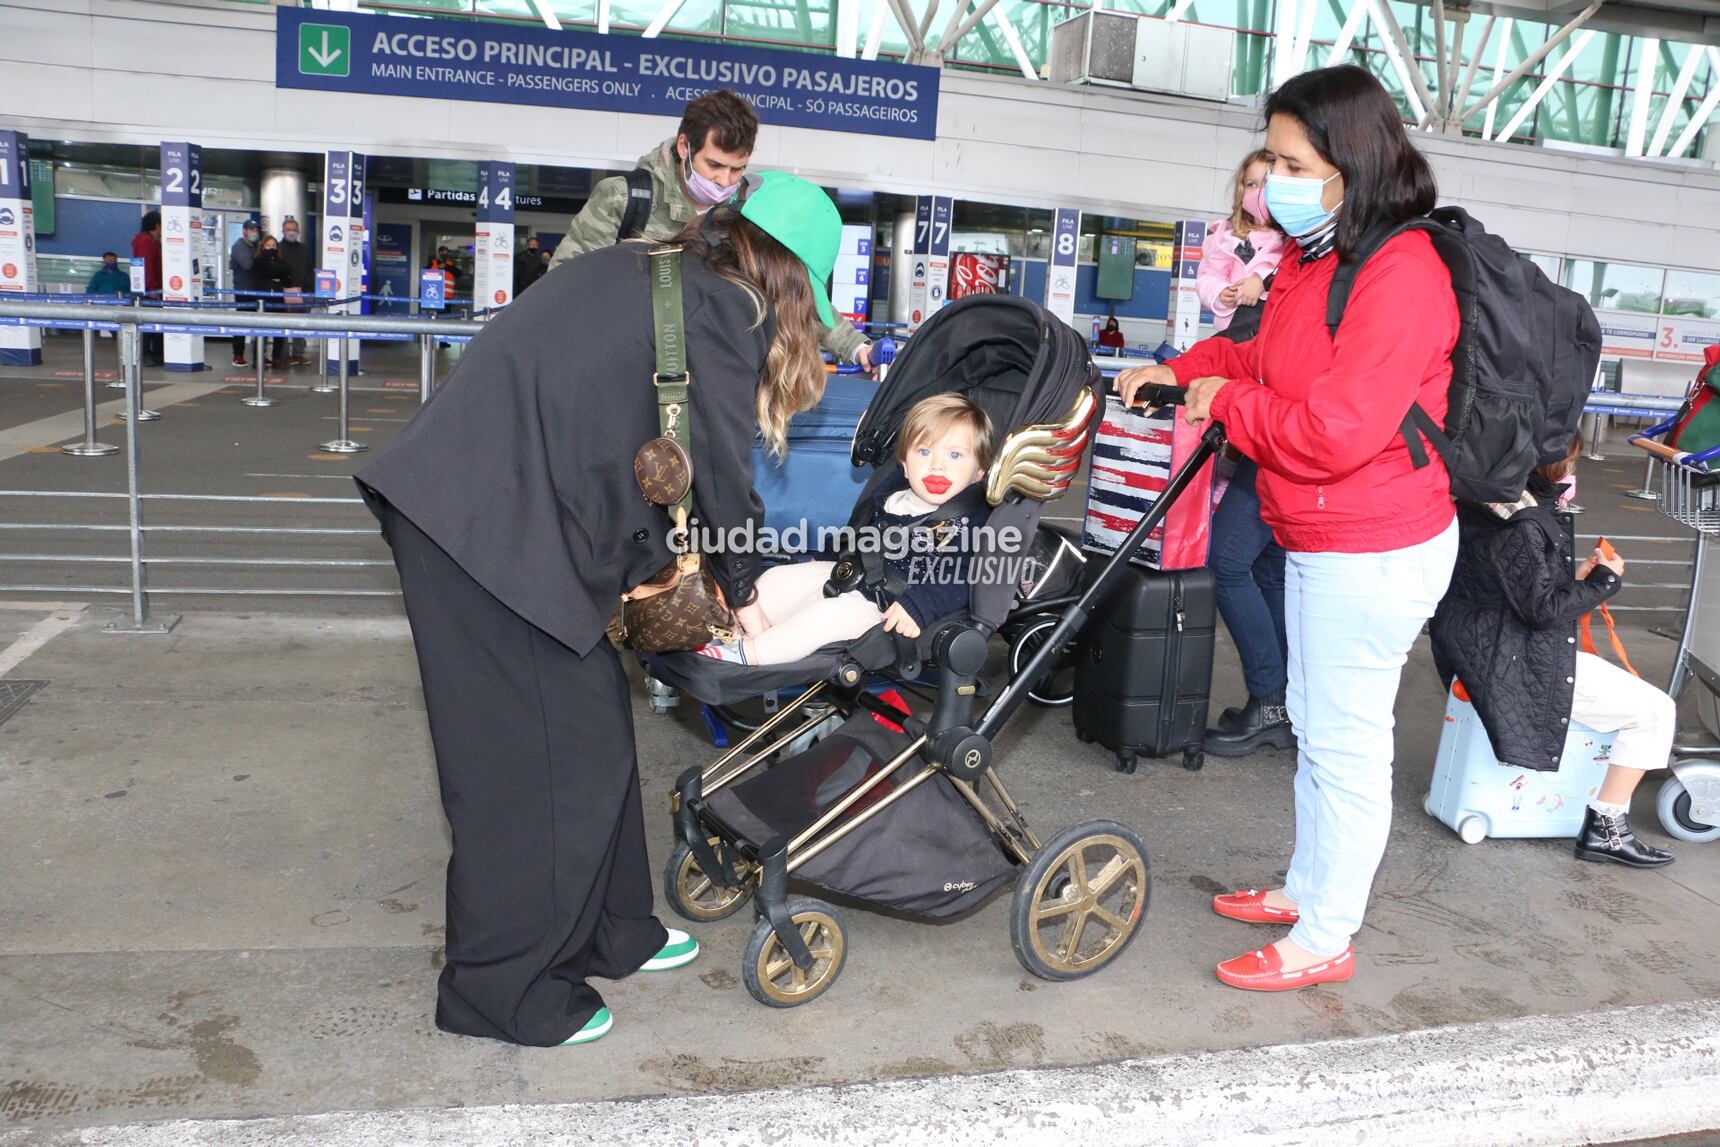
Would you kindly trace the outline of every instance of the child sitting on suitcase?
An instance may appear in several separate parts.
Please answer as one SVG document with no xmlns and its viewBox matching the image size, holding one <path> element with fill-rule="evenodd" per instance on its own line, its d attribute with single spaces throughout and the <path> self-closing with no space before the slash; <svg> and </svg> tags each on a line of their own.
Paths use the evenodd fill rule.
<svg viewBox="0 0 1720 1147">
<path fill-rule="evenodd" d="M 757 602 L 767 625 L 737 642 L 701 646 L 697 652 L 720 660 L 759 665 L 796 661 L 824 646 L 858 638 L 882 622 L 885 629 L 916 639 L 924 626 L 967 606 L 970 585 L 962 573 L 969 555 L 959 547 L 985 520 L 989 512 L 981 482 L 992 459 L 992 427 L 985 410 L 962 396 L 945 393 L 925 399 L 909 409 L 899 435 L 898 454 L 905 476 L 882 484 L 875 493 L 865 530 L 878 533 L 871 546 L 877 552 L 879 539 L 896 542 L 880 552 L 873 580 L 839 585 L 831 580 L 842 566 L 859 574 L 863 564 L 855 554 L 841 562 L 801 562 L 771 567 L 757 579 Z"/>
<path fill-rule="evenodd" d="M 1448 690 L 1454 677 L 1466 686 L 1499 761 L 1522 769 L 1557 770 L 1571 720 L 1602 733 L 1616 733 L 1611 764 L 1596 798 L 1589 805 L 1574 849 L 1577 858 L 1643 867 L 1668 865 L 1675 858 L 1636 839 L 1626 818 L 1630 799 L 1645 771 L 1667 767 L 1676 726 L 1675 704 L 1665 692 L 1577 646 L 1578 622 L 1621 588 L 1624 563 L 1604 542 L 1579 564 L 1575 562 L 1572 518 L 1559 510 L 1560 483 L 1572 474 L 1582 444 L 1580 435 L 1572 441 L 1564 459 L 1535 471 L 1523 498 L 1513 504 L 1459 505 L 1460 549 L 1450 587 L 1431 623 L 1435 661 Z"/>
</svg>

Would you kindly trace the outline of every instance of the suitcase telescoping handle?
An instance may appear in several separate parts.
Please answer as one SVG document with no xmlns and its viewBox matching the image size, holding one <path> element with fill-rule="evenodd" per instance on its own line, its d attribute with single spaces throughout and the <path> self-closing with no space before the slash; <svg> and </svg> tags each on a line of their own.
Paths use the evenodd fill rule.
<svg viewBox="0 0 1720 1147">
<path fill-rule="evenodd" d="M 1209 420 L 1196 450 L 1171 478 L 1161 496 L 1135 526 L 1077 601 L 1065 609 L 1055 629 L 1040 645 L 1026 666 L 1011 680 L 982 719 L 976 732 L 983 738 L 993 739 L 1073 638 L 1081 632 L 1094 610 L 1103 604 L 1120 579 L 1123 570 L 1150 535 L 1160 525 L 1185 490 L 1227 442 L 1222 425 Z M 1145 387 L 1139 395 L 1149 405 L 1181 404 L 1184 392 L 1179 387 Z"/>
</svg>

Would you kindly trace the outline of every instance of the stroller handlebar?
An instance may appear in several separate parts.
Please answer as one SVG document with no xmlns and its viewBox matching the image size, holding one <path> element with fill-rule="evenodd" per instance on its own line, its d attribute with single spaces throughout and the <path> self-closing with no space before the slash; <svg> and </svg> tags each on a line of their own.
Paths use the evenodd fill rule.
<svg viewBox="0 0 1720 1147">
<path fill-rule="evenodd" d="M 1135 406 L 1157 407 L 1186 404 L 1187 390 L 1181 386 L 1161 384 L 1149 384 L 1141 387 L 1135 394 Z"/>
</svg>

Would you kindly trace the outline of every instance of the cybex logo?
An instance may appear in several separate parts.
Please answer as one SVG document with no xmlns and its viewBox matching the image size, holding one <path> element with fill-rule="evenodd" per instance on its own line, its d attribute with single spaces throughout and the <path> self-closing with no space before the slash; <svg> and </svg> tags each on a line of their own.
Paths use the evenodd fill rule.
<svg viewBox="0 0 1720 1147">
<path fill-rule="evenodd" d="M 944 892 L 968 892 L 973 890 L 977 887 L 976 883 L 968 881 L 961 881 L 959 882 L 949 882 L 944 885 Z"/>
</svg>

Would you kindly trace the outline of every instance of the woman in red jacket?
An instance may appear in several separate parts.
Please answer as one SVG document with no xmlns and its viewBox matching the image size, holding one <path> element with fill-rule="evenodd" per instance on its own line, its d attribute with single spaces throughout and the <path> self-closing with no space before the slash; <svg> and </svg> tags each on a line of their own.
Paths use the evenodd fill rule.
<svg viewBox="0 0 1720 1147">
<path fill-rule="evenodd" d="M 1457 530 L 1446 470 L 1430 447 L 1431 464 L 1417 469 L 1399 429 L 1412 402 L 1442 423 L 1459 318 L 1446 269 L 1423 232 L 1399 235 L 1366 260 L 1334 338 L 1326 326 L 1327 297 L 1338 263 L 1355 259 L 1368 233 L 1427 213 L 1437 201 L 1433 173 L 1407 137 L 1394 101 L 1368 72 L 1347 65 L 1305 73 L 1285 83 L 1267 101 L 1268 209 L 1294 243 L 1280 266 L 1259 335 L 1245 343 L 1210 338 L 1164 367 L 1139 368 L 1118 378 L 1125 401 L 1145 382 L 1186 384 L 1188 423 L 1222 422 L 1232 443 L 1258 464 L 1262 515 L 1287 553 L 1286 604 L 1289 663 L 1288 709 L 1301 752 L 1295 786 L 1296 842 L 1284 888 L 1216 896 L 1212 906 L 1219 915 L 1252 923 L 1294 925 L 1286 939 L 1218 965 L 1218 978 L 1234 987 L 1273 991 L 1349 979 L 1354 971 L 1351 938 L 1358 931 L 1390 828 L 1395 698 L 1408 652 L 1447 588 L 1456 555 Z"/>
</svg>

